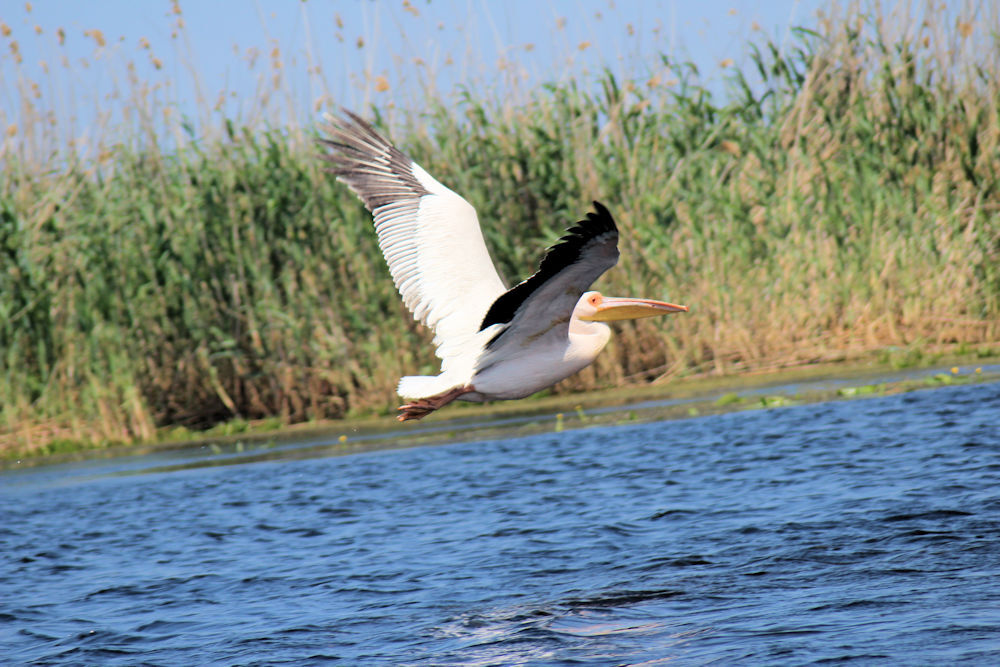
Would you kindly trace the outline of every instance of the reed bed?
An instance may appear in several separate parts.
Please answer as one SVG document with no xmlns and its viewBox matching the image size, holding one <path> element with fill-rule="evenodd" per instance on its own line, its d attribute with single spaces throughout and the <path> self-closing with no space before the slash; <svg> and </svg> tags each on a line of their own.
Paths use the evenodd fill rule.
<svg viewBox="0 0 1000 667">
<path fill-rule="evenodd" d="M 596 287 L 607 293 L 665 298 L 692 306 L 687 315 L 623 325 L 595 366 L 559 385 L 557 392 L 662 381 L 685 375 L 749 371 L 941 347 L 994 350 L 1000 338 L 1000 73 L 995 17 L 977 16 L 952 24 L 931 14 L 902 30 L 893 15 L 851 12 L 833 15 L 783 48 L 763 40 L 745 70 L 731 68 L 726 96 L 712 95 L 691 66 L 662 57 L 626 78 L 608 71 L 537 87 L 515 105 L 501 90 L 430 96 L 396 112 L 388 133 L 425 168 L 477 206 L 491 252 L 508 283 L 532 273 L 542 249 L 599 199 L 613 211 L 622 230 L 622 260 Z M 437 372 L 428 333 L 412 323 L 394 291 L 363 207 L 323 171 L 309 128 L 219 120 L 196 139 L 179 124 L 156 126 L 156 96 L 138 80 L 116 113 L 134 123 L 90 150 L 38 151 L 48 117 L 23 115 L 20 128 L 8 125 L 0 160 L 0 449 L 31 449 L 69 439 L 108 443 L 152 439 L 163 428 L 200 429 L 234 419 L 297 421 L 390 412 L 399 374 Z"/>
</svg>

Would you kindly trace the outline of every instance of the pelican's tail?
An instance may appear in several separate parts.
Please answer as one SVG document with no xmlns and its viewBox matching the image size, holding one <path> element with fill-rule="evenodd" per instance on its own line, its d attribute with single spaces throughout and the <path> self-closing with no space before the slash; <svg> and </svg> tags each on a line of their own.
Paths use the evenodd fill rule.
<svg viewBox="0 0 1000 667">
<path fill-rule="evenodd" d="M 443 374 L 435 376 L 405 376 L 400 379 L 397 389 L 398 395 L 405 399 L 418 399 L 431 397 L 444 393 L 460 384 Z"/>
</svg>

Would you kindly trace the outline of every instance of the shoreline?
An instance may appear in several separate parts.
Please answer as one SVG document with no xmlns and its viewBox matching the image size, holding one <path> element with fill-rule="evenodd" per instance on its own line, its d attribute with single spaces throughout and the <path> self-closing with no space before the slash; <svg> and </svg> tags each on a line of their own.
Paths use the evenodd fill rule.
<svg viewBox="0 0 1000 667">
<path fill-rule="evenodd" d="M 838 363 L 803 366 L 769 372 L 675 380 L 665 384 L 618 388 L 492 404 L 458 404 L 443 415 L 414 425 L 402 426 L 391 416 L 322 421 L 256 430 L 252 423 L 246 431 L 227 435 L 209 434 L 184 440 L 151 442 L 109 447 L 83 445 L 71 452 L 0 457 L 0 472 L 84 461 L 143 455 L 175 451 L 207 454 L 226 464 L 281 458 L 336 455 L 508 437 L 517 437 L 597 426 L 627 425 L 705 416 L 750 409 L 766 409 L 831 401 L 870 398 L 944 386 L 1000 381 L 1000 357 L 965 357 L 946 358 L 921 367 L 895 368 L 888 364 L 864 363 Z"/>
</svg>

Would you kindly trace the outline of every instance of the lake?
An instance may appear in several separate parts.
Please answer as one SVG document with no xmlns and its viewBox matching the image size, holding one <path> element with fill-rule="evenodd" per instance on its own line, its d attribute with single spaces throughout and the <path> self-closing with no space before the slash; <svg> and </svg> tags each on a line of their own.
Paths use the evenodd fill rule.
<svg viewBox="0 0 1000 667">
<path fill-rule="evenodd" d="M 0 472 L 0 652 L 5 663 L 74 664 L 613 665 L 617 664 L 992 664 L 1000 657 L 1000 382 L 872 398 L 429 447 L 212 465 L 173 465 L 191 455 L 177 452 Z"/>
</svg>

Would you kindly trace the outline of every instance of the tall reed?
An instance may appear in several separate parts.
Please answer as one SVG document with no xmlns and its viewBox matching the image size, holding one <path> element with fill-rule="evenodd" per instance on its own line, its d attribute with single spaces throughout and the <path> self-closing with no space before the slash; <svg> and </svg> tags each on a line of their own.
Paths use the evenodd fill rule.
<svg viewBox="0 0 1000 667">
<path fill-rule="evenodd" d="M 492 256 L 510 283 L 534 271 L 542 249 L 599 198 L 615 213 L 622 231 L 622 262 L 597 285 L 605 292 L 673 299 L 693 307 L 685 317 L 623 325 L 597 364 L 557 388 L 570 391 L 705 372 L 726 373 L 863 356 L 891 346 L 994 345 L 1000 340 L 1000 86 L 995 23 L 926 24 L 892 34 L 886 16 L 851 13 L 828 18 L 816 32 L 800 30 L 793 45 L 759 44 L 748 70 L 732 70 L 724 100 L 712 95 L 690 66 L 664 57 L 626 79 L 609 72 L 542 86 L 516 106 L 495 90 L 429 97 L 387 129 L 400 147 L 478 208 Z M 391 410 L 399 374 L 437 372 L 427 332 L 414 325 L 393 290 L 363 207 L 324 172 L 307 130 L 221 120 L 198 141 L 180 125 L 155 126 L 155 96 L 133 94 L 120 101 L 142 131 L 118 132 L 99 149 L 39 159 L 25 128 L 9 130 L 0 157 L 0 448 L 26 448 L 64 437 L 114 443 L 150 438 L 160 426 L 205 427 L 227 419 L 277 416 L 288 422 Z M 963 48 L 974 37 L 990 48 Z"/>
</svg>

